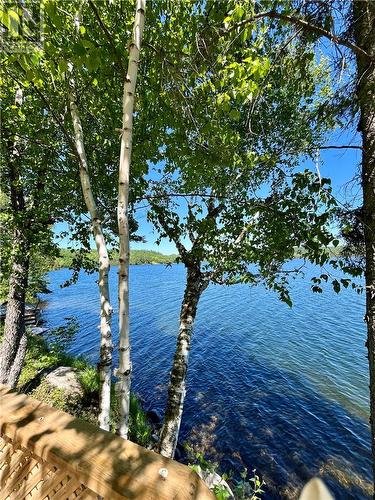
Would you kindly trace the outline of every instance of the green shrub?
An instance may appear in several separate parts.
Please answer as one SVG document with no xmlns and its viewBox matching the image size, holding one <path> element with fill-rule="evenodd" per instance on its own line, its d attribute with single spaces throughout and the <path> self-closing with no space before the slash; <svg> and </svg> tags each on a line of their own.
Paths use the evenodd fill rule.
<svg viewBox="0 0 375 500">
<path fill-rule="evenodd" d="M 84 366 L 83 368 L 79 368 L 73 364 L 73 367 L 78 368 L 78 377 L 83 389 L 84 393 L 87 395 L 98 394 L 100 385 L 99 375 L 97 371 L 93 366 L 89 365 Z"/>
<path fill-rule="evenodd" d="M 151 427 L 149 423 L 146 415 L 136 395 L 132 393 L 130 400 L 129 425 L 129 439 L 134 442 L 145 447 L 149 445 L 151 441 Z"/>
<path fill-rule="evenodd" d="M 77 398 L 72 398 L 72 395 L 60 388 L 55 387 L 49 384 L 45 378 L 35 389 L 30 392 L 30 396 L 36 399 L 57 409 L 70 413 L 74 412 L 75 406 L 77 402 Z"/>
<path fill-rule="evenodd" d="M 53 349 L 48 349 L 46 341 L 42 337 L 31 335 L 29 335 L 27 349 L 24 364 L 18 384 L 18 388 L 23 391 L 27 390 L 27 386 L 42 370 L 56 366 L 62 365 L 61 353 Z"/>
<path fill-rule="evenodd" d="M 240 475 L 241 479 L 237 481 L 232 480 L 232 473 L 228 474 L 225 473 L 220 476 L 223 481 L 227 482 L 233 493 L 235 500 L 261 500 L 260 494 L 264 493 L 263 488 L 265 484 L 263 480 L 258 476 L 255 469 L 253 471 L 253 476 L 249 478 L 247 469 L 245 468 Z M 188 458 L 190 467 L 198 473 L 201 471 L 212 473 L 218 473 L 218 464 L 210 461 L 205 458 L 202 452 L 197 452 L 189 443 L 185 443 L 184 445 Z M 223 484 L 218 484 L 213 488 L 213 492 L 218 500 L 226 500 L 232 496 L 230 494 Z"/>
</svg>

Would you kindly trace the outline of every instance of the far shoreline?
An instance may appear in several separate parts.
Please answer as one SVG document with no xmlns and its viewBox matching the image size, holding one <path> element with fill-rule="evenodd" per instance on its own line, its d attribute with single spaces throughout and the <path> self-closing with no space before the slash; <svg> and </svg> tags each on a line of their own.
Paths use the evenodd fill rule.
<svg viewBox="0 0 375 500">
<path fill-rule="evenodd" d="M 176 262 L 178 256 L 174 254 L 166 255 L 153 250 L 130 250 L 130 265 L 144 265 L 149 264 L 154 265 L 159 264 L 170 265 Z M 61 248 L 59 250 L 59 255 L 52 259 L 48 266 L 49 268 L 47 272 L 53 271 L 65 268 L 68 269 L 75 269 L 74 262 L 77 259 L 78 253 L 73 250 Z M 86 265 L 80 266 L 83 268 L 90 266 L 94 271 L 98 257 L 95 249 L 91 249 L 79 257 Z M 114 251 L 110 252 L 110 265 L 114 267 L 118 262 L 117 252 Z"/>
</svg>

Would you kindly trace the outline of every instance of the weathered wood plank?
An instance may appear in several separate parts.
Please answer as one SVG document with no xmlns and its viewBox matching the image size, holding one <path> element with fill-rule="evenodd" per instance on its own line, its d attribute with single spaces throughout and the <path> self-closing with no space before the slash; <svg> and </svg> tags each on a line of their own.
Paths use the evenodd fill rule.
<svg viewBox="0 0 375 500">
<path fill-rule="evenodd" d="M 106 499 L 115 500 L 119 499 L 195 500 L 210 500 L 215 498 L 197 474 L 184 465 L 145 449 L 129 441 L 125 441 L 114 435 L 23 395 L 10 392 L 8 388 L 0 385 L 0 435 L 4 435 L 23 446 L 48 463 L 61 467 L 75 476 L 89 489 Z M 169 471 L 165 481 L 158 473 L 163 467 Z"/>
<path fill-rule="evenodd" d="M 12 444 L 8 443 L 7 443 L 5 447 L 1 450 L 0 455 L 0 470 L 1 470 L 6 466 L 10 459 L 14 451 Z"/>
<path fill-rule="evenodd" d="M 98 500 L 100 497 L 88 489 L 83 489 L 77 496 L 76 498 L 80 500 Z"/>
<path fill-rule="evenodd" d="M 18 465 L 23 455 L 23 451 L 21 449 L 17 449 L 11 456 L 9 461 L 7 461 L 5 466 L 0 472 L 0 486 L 1 490 L 3 490 L 5 486 L 7 481 L 12 473 Z"/>
<path fill-rule="evenodd" d="M 58 469 L 54 473 L 50 474 L 47 478 L 44 478 L 43 483 L 41 483 L 39 490 L 39 498 L 44 498 L 48 496 L 58 484 L 66 478 L 67 474 L 66 470 Z M 79 482 L 76 487 L 78 488 Z"/>
</svg>

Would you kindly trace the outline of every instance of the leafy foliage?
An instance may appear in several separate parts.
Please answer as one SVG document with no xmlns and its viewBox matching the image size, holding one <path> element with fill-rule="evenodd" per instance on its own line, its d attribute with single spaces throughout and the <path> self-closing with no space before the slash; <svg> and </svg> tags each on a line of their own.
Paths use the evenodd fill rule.
<svg viewBox="0 0 375 500">
<path fill-rule="evenodd" d="M 328 226 L 336 209 L 328 179 L 320 179 L 310 171 L 301 172 L 298 166 L 302 156 L 309 156 L 322 141 L 332 122 L 323 109 L 331 97 L 329 73 L 323 58 L 318 63 L 309 45 L 289 42 L 290 28 L 286 25 L 277 30 L 266 20 L 261 24 L 253 23 L 239 34 L 226 29 L 232 20 L 239 21 L 253 9 L 251 2 L 231 2 L 223 9 L 212 1 L 192 12 L 186 4 L 173 6 L 171 20 L 187 16 L 186 30 L 183 34 L 183 48 L 179 32 L 153 34 L 159 41 L 170 35 L 167 45 L 175 55 L 165 70 L 163 85 L 166 90 L 159 108 L 159 115 L 168 117 L 160 162 L 155 163 L 149 177 L 148 199 L 151 206 L 147 216 L 159 231 L 160 239 L 166 237 L 175 243 L 179 253 L 179 259 L 187 265 L 199 265 L 208 280 L 222 284 L 245 283 L 261 283 L 277 292 L 282 300 L 291 304 L 287 285 L 289 277 L 299 272 L 284 269 L 283 264 L 293 257 L 295 247 L 303 248 L 306 258 L 320 265 L 328 260 L 326 248 L 333 238 Z M 168 116 L 167 109 L 175 111 Z"/>
<path fill-rule="evenodd" d="M 255 469 L 253 471 L 253 476 L 249 477 L 246 467 L 240 474 L 240 480 L 235 481 L 232 476 L 232 474 L 225 473 L 220 476 L 221 481 L 213 487 L 213 492 L 218 500 L 225 500 L 232 497 L 227 486 L 229 486 L 234 496 L 235 500 L 260 500 L 261 496 L 264 492 L 263 487 L 265 486 L 265 482 L 260 478 Z M 185 448 L 188 454 L 189 460 L 189 466 L 200 475 L 204 474 L 206 472 L 216 474 L 218 473 L 218 464 L 212 462 L 206 459 L 202 452 L 198 452 L 185 443 Z"/>
</svg>

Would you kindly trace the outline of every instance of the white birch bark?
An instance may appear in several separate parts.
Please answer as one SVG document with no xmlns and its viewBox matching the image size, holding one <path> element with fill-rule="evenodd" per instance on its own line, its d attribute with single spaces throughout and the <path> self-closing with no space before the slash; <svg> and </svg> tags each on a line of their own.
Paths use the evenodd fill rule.
<svg viewBox="0 0 375 500">
<path fill-rule="evenodd" d="M 179 330 L 176 349 L 169 383 L 167 403 L 159 442 L 157 447 L 157 451 L 166 457 L 173 458 L 177 444 L 183 411 L 184 401 L 186 393 L 186 380 L 189 357 L 191 338 L 199 300 L 203 292 L 209 283 L 202 275 L 199 268 L 187 267 L 187 280 L 183 299 L 181 307 Z"/>
<path fill-rule="evenodd" d="M 120 419 L 118 433 L 122 438 L 127 439 L 128 431 L 128 422 L 130 398 L 131 373 L 132 369 L 130 353 L 129 322 L 129 231 L 128 214 L 129 192 L 129 181 L 132 146 L 132 130 L 135 92 L 138 66 L 143 32 L 146 0 L 137 0 L 132 41 L 130 45 L 128 67 L 123 89 L 123 112 L 119 174 L 118 205 L 119 255 L 119 279 L 118 288 L 119 310 L 119 365 L 116 375 L 119 379 L 118 388 L 120 407 Z"/>
<path fill-rule="evenodd" d="M 71 92 L 69 96 L 71 114 L 74 128 L 76 151 L 79 157 L 80 173 L 80 178 L 85 204 L 90 214 L 92 225 L 92 229 L 96 245 L 99 261 L 99 279 L 98 284 L 100 296 L 100 352 L 99 371 L 100 383 L 99 406 L 99 424 L 102 429 L 109 430 L 110 426 L 110 402 L 112 367 L 112 352 L 113 350 L 111 328 L 111 322 L 112 308 L 110 302 L 108 277 L 109 275 L 110 263 L 104 235 L 96 203 L 92 192 L 87 159 L 84 146 L 83 132 L 78 110 L 73 94 Z"/>
</svg>

